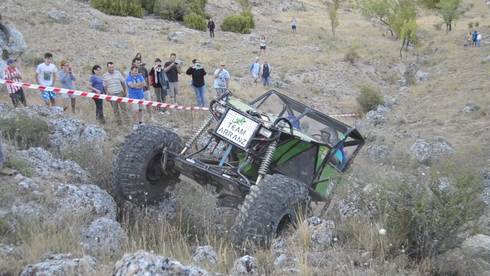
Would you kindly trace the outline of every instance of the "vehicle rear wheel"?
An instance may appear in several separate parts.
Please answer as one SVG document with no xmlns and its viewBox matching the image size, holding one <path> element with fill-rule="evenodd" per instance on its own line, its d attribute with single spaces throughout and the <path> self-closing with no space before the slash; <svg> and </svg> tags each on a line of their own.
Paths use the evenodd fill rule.
<svg viewBox="0 0 490 276">
<path fill-rule="evenodd" d="M 113 177 L 113 185 L 123 198 L 139 205 L 143 205 L 155 203 L 164 198 L 166 189 L 178 182 L 180 173 L 174 169 L 173 161 L 168 159 L 165 171 L 161 164 L 164 148 L 174 152 L 179 152 L 183 146 L 180 137 L 170 130 L 149 125 L 142 125 L 128 136 L 125 141 L 116 157 L 114 164 Z"/>
<path fill-rule="evenodd" d="M 309 200 L 309 196 L 307 186 L 303 183 L 283 175 L 266 175 L 260 184 L 252 186 L 250 193 L 247 195 L 231 230 L 231 238 L 233 243 L 238 246 L 246 244 L 257 245 L 267 245 L 284 226 L 290 222 L 294 224 L 302 214 L 306 212 Z"/>
</svg>

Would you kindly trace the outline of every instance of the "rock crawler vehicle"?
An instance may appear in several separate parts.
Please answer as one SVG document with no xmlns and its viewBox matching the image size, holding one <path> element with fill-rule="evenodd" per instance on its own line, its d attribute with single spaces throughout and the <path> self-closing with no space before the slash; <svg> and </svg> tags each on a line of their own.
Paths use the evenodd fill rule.
<svg viewBox="0 0 490 276">
<path fill-rule="evenodd" d="M 114 163 L 114 184 L 125 199 L 140 204 L 156 203 L 164 197 L 167 188 L 179 182 L 179 175 L 184 175 L 203 185 L 213 185 L 216 189 L 218 206 L 235 210 L 235 217 L 231 227 L 231 239 L 236 244 L 241 244 L 247 240 L 262 244 L 268 241 L 289 223 L 294 223 L 302 212 L 306 210 L 310 201 L 327 201 L 334 185 L 332 178 L 346 171 L 364 143 L 364 139 L 357 130 L 331 117 L 309 107 L 275 90 L 271 90 L 247 104 L 240 100 L 229 92 L 210 102 L 210 116 L 188 141 L 183 143 L 177 134 L 168 129 L 144 124 L 127 137 Z"/>
</svg>

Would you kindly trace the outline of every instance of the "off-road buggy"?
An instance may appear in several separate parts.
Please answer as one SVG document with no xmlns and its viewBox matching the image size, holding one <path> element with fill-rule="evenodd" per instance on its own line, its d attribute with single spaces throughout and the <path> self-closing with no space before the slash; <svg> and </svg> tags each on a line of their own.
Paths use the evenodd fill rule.
<svg viewBox="0 0 490 276">
<path fill-rule="evenodd" d="M 179 136 L 171 130 L 144 124 L 127 137 L 114 163 L 114 184 L 125 199 L 141 204 L 150 204 L 163 198 L 167 188 L 179 182 L 180 173 L 203 185 L 213 185 L 218 193 L 218 206 L 236 209 L 236 217 L 230 231 L 233 242 L 240 244 L 247 240 L 262 243 L 280 231 L 286 223 L 295 221 L 298 217 L 298 210 L 305 210 L 310 201 L 326 201 L 332 189 L 331 177 L 347 169 L 364 143 L 364 139 L 356 129 L 290 98 L 282 93 L 271 90 L 247 104 L 228 93 L 210 103 L 210 116 L 193 136 L 184 145 Z"/>
</svg>

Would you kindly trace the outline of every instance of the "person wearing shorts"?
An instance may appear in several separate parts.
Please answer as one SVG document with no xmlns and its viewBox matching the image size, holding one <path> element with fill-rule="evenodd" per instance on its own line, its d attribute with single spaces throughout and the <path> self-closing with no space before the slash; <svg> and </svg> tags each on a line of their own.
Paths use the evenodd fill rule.
<svg viewBox="0 0 490 276">
<path fill-rule="evenodd" d="M 144 88 L 146 84 L 144 77 L 138 73 L 138 66 L 133 65 L 126 79 L 126 84 L 128 87 L 128 97 L 137 100 L 144 100 Z M 144 106 L 133 103 L 131 107 L 133 114 L 133 120 L 134 124 L 133 129 L 139 128 L 137 127 L 142 124 L 143 120 L 142 111 L 143 113 Z"/>
<path fill-rule="evenodd" d="M 297 28 L 297 21 L 295 17 L 293 17 L 291 21 L 291 28 L 293 33 L 295 33 Z"/>
<path fill-rule="evenodd" d="M 57 68 L 52 62 L 53 60 L 53 55 L 50 53 L 46 53 L 44 56 L 44 62 L 38 65 L 36 69 L 35 76 L 37 83 L 42 86 L 49 87 L 54 86 L 56 78 Z M 41 97 L 47 106 L 54 106 L 55 102 L 56 94 L 50 89 L 46 89 L 41 93 Z"/>
<path fill-rule="evenodd" d="M 261 35 L 259 42 L 260 42 L 260 51 L 261 55 L 265 54 L 266 48 L 266 40 L 265 35 Z"/>
<path fill-rule="evenodd" d="M 176 55 L 175 53 L 171 53 L 169 61 L 167 61 L 164 65 L 164 71 L 166 74 L 169 83 L 168 95 L 172 100 L 175 105 L 177 102 L 177 96 L 179 89 L 178 80 L 178 76 L 181 72 L 181 68 L 178 62 L 176 62 Z"/>
</svg>

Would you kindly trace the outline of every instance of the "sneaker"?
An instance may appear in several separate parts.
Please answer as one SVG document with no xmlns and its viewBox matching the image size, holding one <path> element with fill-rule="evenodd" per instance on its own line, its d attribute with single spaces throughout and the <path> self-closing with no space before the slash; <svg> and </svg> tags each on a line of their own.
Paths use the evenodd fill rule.
<svg viewBox="0 0 490 276">
<path fill-rule="evenodd" d="M 132 129 L 135 130 L 137 130 L 140 124 L 134 124 Z"/>
</svg>

